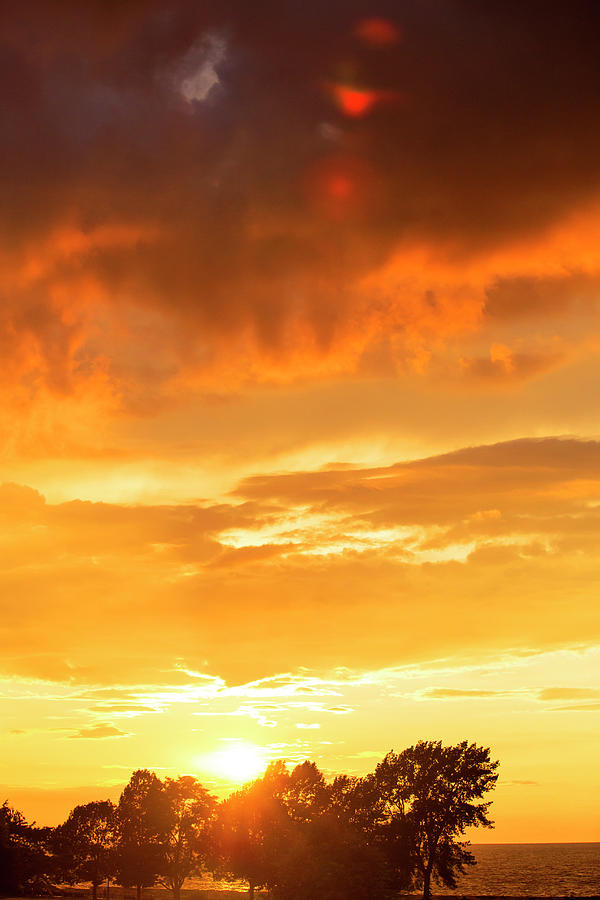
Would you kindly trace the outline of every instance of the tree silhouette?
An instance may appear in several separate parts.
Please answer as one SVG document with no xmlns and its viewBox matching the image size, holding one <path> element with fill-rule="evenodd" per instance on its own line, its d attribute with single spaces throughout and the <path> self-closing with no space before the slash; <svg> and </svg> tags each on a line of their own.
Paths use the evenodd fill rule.
<svg viewBox="0 0 600 900">
<path fill-rule="evenodd" d="M 249 897 L 254 898 L 255 889 L 272 885 L 277 881 L 276 872 L 286 845 L 288 819 L 280 795 L 287 773 L 282 762 L 270 764 L 262 778 L 255 781 L 233 794 L 220 805 L 214 832 L 215 849 L 219 860 L 217 871 L 222 874 L 247 881 L 249 886 Z"/>
<path fill-rule="evenodd" d="M 107 800 L 91 802 L 74 808 L 65 822 L 55 830 L 54 844 L 58 859 L 59 871 L 66 881 L 73 883 L 78 882 L 90 882 L 92 886 L 92 898 L 96 900 L 98 885 L 113 874 L 115 861 L 114 857 L 116 821 L 115 808 L 112 802 Z"/>
<path fill-rule="evenodd" d="M 115 808 L 108 800 L 75 806 L 66 821 L 55 829 L 38 829 L 5 802 L 0 808 L 0 894 L 51 890 L 46 876 L 54 870 L 70 882 L 89 881 L 95 900 L 99 883 L 114 873 L 124 887 L 135 886 L 140 900 L 143 887 L 159 882 L 179 900 L 185 879 L 205 867 L 222 878 L 247 880 L 250 899 L 258 888 L 267 888 L 275 900 L 382 900 L 419 885 L 426 900 L 431 900 L 432 879 L 454 889 L 457 875 L 476 861 L 461 838 L 468 826 L 493 826 L 487 814 L 491 803 L 483 798 L 496 784 L 498 763 L 490 760 L 490 750 L 465 741 L 454 746 L 422 741 L 397 754 L 391 750 L 372 773 L 361 778 L 340 774 L 329 784 L 314 762 L 304 761 L 290 771 L 282 760 L 271 763 L 262 776 L 217 805 L 215 798 L 191 775 L 163 781 L 146 769 L 134 771 Z"/>
<path fill-rule="evenodd" d="M 399 891 L 406 891 L 410 887 L 412 879 L 409 846 L 401 833 L 404 823 L 400 820 L 386 821 L 382 813 L 383 805 L 374 775 L 370 774 L 363 777 L 350 776 L 344 774 L 336 776 L 330 787 L 331 810 L 342 823 L 358 832 L 378 862 L 378 883 L 383 894 L 396 896 Z"/>
<path fill-rule="evenodd" d="M 179 900 L 182 886 L 188 876 L 199 871 L 209 852 L 210 833 L 209 826 L 216 809 L 216 799 L 192 776 L 181 776 L 176 779 L 166 778 L 163 787 L 163 793 L 168 805 L 169 826 L 163 846 L 163 858 L 160 875 L 157 881 L 172 891 L 175 900 Z"/>
<path fill-rule="evenodd" d="M 36 890 L 41 891 L 49 887 L 47 876 L 53 866 L 49 850 L 52 829 L 47 827 L 36 827 L 35 823 L 29 824 L 23 814 L 4 801 L 0 808 L 0 893 L 15 894 Z"/>
<path fill-rule="evenodd" d="M 384 857 L 376 847 L 370 845 L 364 832 L 331 806 L 331 788 L 315 764 L 306 760 L 289 772 L 282 760 L 270 764 L 263 777 L 232 796 L 221 805 L 218 819 L 219 845 L 225 868 L 233 875 L 248 880 L 250 898 L 257 887 L 267 887 L 274 900 L 313 900 L 317 897 L 327 900 L 375 900 L 384 896 L 387 881 Z"/>
<path fill-rule="evenodd" d="M 314 900 L 315 896 L 322 900 L 378 900 L 384 896 L 387 881 L 384 857 L 375 846 L 370 844 L 366 835 L 357 828 L 331 810 L 318 810 L 313 819 L 289 820 L 286 829 L 285 843 L 274 872 L 270 893 L 274 900 Z"/>
<path fill-rule="evenodd" d="M 164 850 L 172 823 L 169 812 L 169 804 L 161 782 L 154 773 L 144 770 L 138 770 L 133 773 L 129 782 L 122 793 L 117 808 L 117 826 L 118 836 L 117 865 L 118 881 L 124 886 L 135 886 L 138 900 L 140 900 L 142 888 L 153 885 L 160 874 L 164 864 Z"/>
<path fill-rule="evenodd" d="M 271 765 L 281 767 L 279 770 L 274 770 L 271 776 L 274 794 L 282 800 L 285 811 L 291 820 L 297 822 L 310 822 L 326 811 L 329 805 L 329 789 L 322 774 L 314 762 L 306 761 L 298 764 L 290 773 L 281 761 Z M 269 768 L 264 777 L 269 778 Z"/>
<path fill-rule="evenodd" d="M 444 746 L 439 742 L 420 742 L 398 754 L 391 751 L 377 767 L 374 776 L 378 797 L 379 826 L 383 834 L 387 833 L 404 858 L 409 853 L 409 864 L 415 883 L 422 885 L 425 900 L 431 898 L 431 879 L 436 878 L 449 887 L 456 887 L 456 874 L 476 861 L 459 839 L 468 826 L 493 827 L 487 813 L 491 802 L 480 802 L 483 795 L 496 785 L 498 762 L 490 761 L 490 750 L 465 741 L 454 746 Z"/>
<path fill-rule="evenodd" d="M 336 776 L 329 788 L 330 800 L 330 807 L 335 811 L 337 816 L 358 828 L 366 834 L 373 836 L 376 830 L 377 820 L 376 811 L 379 798 L 376 785 L 373 776 L 358 777 L 343 774 Z"/>
</svg>

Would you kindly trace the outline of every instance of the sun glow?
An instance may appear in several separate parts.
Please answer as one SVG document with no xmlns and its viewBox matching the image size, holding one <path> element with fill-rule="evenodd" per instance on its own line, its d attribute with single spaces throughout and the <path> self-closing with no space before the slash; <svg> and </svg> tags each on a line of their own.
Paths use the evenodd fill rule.
<svg viewBox="0 0 600 900">
<path fill-rule="evenodd" d="M 202 768 L 208 770 L 218 776 L 236 784 L 241 784 L 259 777 L 266 767 L 267 763 L 264 749 L 246 741 L 230 741 L 224 748 L 202 757 L 199 761 Z"/>
</svg>

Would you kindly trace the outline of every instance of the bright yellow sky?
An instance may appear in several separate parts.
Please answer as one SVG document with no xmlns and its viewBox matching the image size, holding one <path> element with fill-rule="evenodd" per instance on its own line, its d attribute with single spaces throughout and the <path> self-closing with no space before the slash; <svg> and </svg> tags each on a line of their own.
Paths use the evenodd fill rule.
<svg viewBox="0 0 600 900">
<path fill-rule="evenodd" d="M 133 769 L 147 766 L 162 776 L 191 772 L 221 795 L 274 759 L 314 759 L 326 773 L 366 773 L 386 754 L 422 739 L 484 743 L 501 764 L 493 809 L 496 831 L 473 834 L 475 841 L 597 841 L 600 731 L 600 614 L 599 593 L 600 455 L 599 396 L 600 186 L 597 111 L 580 87 L 598 49 L 576 32 L 577 79 L 567 66 L 550 104 L 527 59 L 550 77 L 565 25 L 549 12 L 536 38 L 525 11 L 495 12 L 494 29 L 457 0 L 452 9 L 466 36 L 457 59 L 440 8 L 426 16 L 415 1 L 382 45 L 370 45 L 350 2 L 344 22 L 325 9 L 289 22 L 249 17 L 225 1 L 220 12 L 197 10 L 177 28 L 179 5 L 166 26 L 159 0 L 150 4 L 85 5 L 60 27 L 41 2 L 25 23 L 15 3 L 4 26 L 20 81 L 10 93 L 12 135 L 4 151 L 14 187 L 2 203 L 0 435 L 0 795 L 43 824 L 57 824 L 77 802 L 118 796 Z M 519 84 L 519 99 L 502 94 L 508 84 Z"/>
</svg>

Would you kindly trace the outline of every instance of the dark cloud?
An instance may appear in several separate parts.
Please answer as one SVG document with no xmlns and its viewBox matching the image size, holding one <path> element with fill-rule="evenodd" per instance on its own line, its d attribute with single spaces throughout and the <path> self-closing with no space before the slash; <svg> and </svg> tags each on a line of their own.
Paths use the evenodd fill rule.
<svg viewBox="0 0 600 900">
<path fill-rule="evenodd" d="M 439 249 L 451 242 L 457 261 L 545 228 L 596 195 L 600 186 L 600 129 L 595 126 L 598 83 L 595 3 L 489 3 L 477 8 L 466 1 L 383 3 L 378 13 L 401 31 L 402 41 L 369 46 L 357 35 L 356 24 L 373 10 L 366 0 L 323 4 L 208 2 L 61 3 L 45 0 L 26 10 L 14 1 L 3 4 L 1 45 L 3 130 L 0 163 L 6 178 L 0 225 L 6 255 L 0 340 L 27 396 L 42 386 L 57 394 L 73 394 L 78 383 L 109 378 L 119 399 L 139 411 L 151 410 L 162 385 L 183 367 L 233 369 L 241 347 L 254 346 L 261 363 L 249 361 L 244 377 L 264 379 L 283 369 L 312 372 L 315 358 L 339 353 L 334 369 L 353 367 L 356 336 L 380 328 L 448 331 L 428 284 L 408 299 L 401 287 L 376 300 L 357 292 L 358 282 L 403 245 L 420 241 Z M 402 101 L 376 104 L 369 115 L 348 117 L 332 102 L 331 84 Z M 539 281 L 534 290 L 520 285 L 528 309 L 573 303 Z M 487 293 L 489 317 L 508 315 L 515 305 L 501 284 Z M 522 361 L 523 374 L 537 370 L 535 362 Z"/>
</svg>

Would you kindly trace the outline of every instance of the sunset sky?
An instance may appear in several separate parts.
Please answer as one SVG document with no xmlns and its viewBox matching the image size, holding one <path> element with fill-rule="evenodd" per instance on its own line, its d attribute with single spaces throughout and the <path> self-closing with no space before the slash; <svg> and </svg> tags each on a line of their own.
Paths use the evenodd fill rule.
<svg viewBox="0 0 600 900">
<path fill-rule="evenodd" d="M 588 841 L 600 839 L 600 531 L 600 154 L 598 4 L 592 0 L 380 0 L 121 0 L 3 1 L 0 13 L 0 352 L 0 795 L 41 824 L 57 824 L 79 802 L 118 796 L 134 768 L 149 767 L 160 776 L 191 773 L 221 795 L 275 759 L 314 759 L 327 774 L 370 772 L 386 752 L 424 739 L 483 743 L 501 763 L 492 813 L 497 829 L 471 835 L 475 841 Z"/>
</svg>

